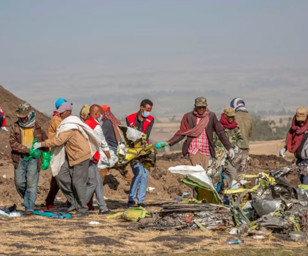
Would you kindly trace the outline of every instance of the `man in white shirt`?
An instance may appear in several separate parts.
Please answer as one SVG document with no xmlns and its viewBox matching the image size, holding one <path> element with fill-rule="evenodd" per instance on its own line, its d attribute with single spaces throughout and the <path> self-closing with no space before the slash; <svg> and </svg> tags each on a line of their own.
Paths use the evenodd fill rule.
<svg viewBox="0 0 308 256">
<path fill-rule="evenodd" d="M 93 157 L 90 162 L 89 169 L 86 197 L 89 203 L 94 193 L 96 194 L 96 199 L 99 206 L 99 214 L 107 214 L 112 212 L 108 208 L 104 199 L 103 190 L 103 182 L 101 177 L 98 171 L 97 164 L 100 158 L 100 154 L 105 154 L 109 160 L 110 158 L 109 148 L 107 143 L 101 126 L 99 122 L 102 121 L 103 113 L 101 106 L 95 104 L 90 107 L 90 111 L 88 119 L 84 123 L 91 127 L 101 140 L 101 145 L 99 151 L 95 153 Z"/>
</svg>

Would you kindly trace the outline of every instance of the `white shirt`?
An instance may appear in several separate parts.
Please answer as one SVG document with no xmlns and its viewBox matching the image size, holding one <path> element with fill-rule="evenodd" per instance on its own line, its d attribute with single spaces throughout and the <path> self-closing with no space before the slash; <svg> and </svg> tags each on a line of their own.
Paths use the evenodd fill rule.
<svg viewBox="0 0 308 256">
<path fill-rule="evenodd" d="M 94 130 L 101 140 L 100 150 L 105 151 L 109 151 L 109 147 L 107 143 L 104 135 L 103 132 L 101 125 L 97 122 L 99 124 L 95 126 Z M 97 121 L 96 119 L 95 121 Z"/>
</svg>

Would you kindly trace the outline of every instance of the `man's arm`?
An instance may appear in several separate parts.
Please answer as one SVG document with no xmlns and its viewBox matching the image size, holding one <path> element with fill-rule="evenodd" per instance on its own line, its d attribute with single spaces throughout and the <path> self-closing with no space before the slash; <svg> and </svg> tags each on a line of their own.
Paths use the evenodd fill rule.
<svg viewBox="0 0 308 256">
<path fill-rule="evenodd" d="M 60 146 L 64 144 L 70 139 L 73 134 L 73 130 L 69 130 L 69 131 L 59 133 L 59 135 L 52 138 L 53 139 L 48 139 L 42 142 L 41 146 L 44 147 L 51 147 Z"/>
<path fill-rule="evenodd" d="M 167 141 L 170 146 L 172 146 L 184 139 L 187 136 L 183 135 L 178 135 L 174 134 L 174 136 L 170 139 Z M 182 127 L 185 121 L 186 115 L 186 113 L 182 118 L 180 127 Z"/>
</svg>

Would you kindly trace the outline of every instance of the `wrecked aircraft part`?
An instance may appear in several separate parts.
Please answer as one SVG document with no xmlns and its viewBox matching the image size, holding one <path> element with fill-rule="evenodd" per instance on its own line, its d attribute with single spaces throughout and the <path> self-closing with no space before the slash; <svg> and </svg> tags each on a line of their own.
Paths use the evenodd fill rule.
<svg viewBox="0 0 308 256">
<path fill-rule="evenodd" d="M 195 204 L 175 203 L 163 205 L 163 209 L 159 212 L 153 213 L 156 215 L 154 225 L 143 225 L 139 228 L 152 228 L 160 230 L 173 228 L 175 229 L 182 228 L 198 229 L 201 227 L 199 225 L 209 230 L 224 230 L 228 228 L 234 227 L 233 215 L 229 208 L 220 205 L 208 204 Z"/>
<path fill-rule="evenodd" d="M 278 232 L 283 232 L 287 233 L 288 230 L 291 230 L 292 226 L 284 217 L 267 215 L 264 215 L 259 219 L 255 221 L 256 224 L 260 224 L 258 225 L 262 228 L 263 227 Z"/>
<path fill-rule="evenodd" d="M 278 211 L 283 209 L 283 205 L 281 200 L 268 200 L 257 197 L 252 200 L 253 209 L 254 208 L 258 215 L 259 216 L 267 215 L 267 214 Z"/>
</svg>

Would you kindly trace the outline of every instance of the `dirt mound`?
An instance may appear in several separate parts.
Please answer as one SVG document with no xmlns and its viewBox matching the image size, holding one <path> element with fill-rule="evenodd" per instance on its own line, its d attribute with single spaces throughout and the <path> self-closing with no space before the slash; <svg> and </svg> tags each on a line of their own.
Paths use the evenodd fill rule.
<svg viewBox="0 0 308 256">
<path fill-rule="evenodd" d="M 15 112 L 17 109 L 19 104 L 25 102 L 25 100 L 23 100 L 17 97 L 8 91 L 2 86 L 0 84 L 0 106 L 3 110 L 5 114 L 7 122 L 7 128 L 9 129 L 12 124 L 17 121 L 17 118 Z M 0 149 L 0 158 L 10 158 L 10 147 L 8 141 L 9 136 L 9 132 L 0 132 L 0 142 L 1 140 Z M 47 131 L 49 123 L 50 118 L 45 115 L 39 111 L 35 109 L 36 113 L 36 119 L 38 123 L 42 126 L 45 131 Z"/>
</svg>

